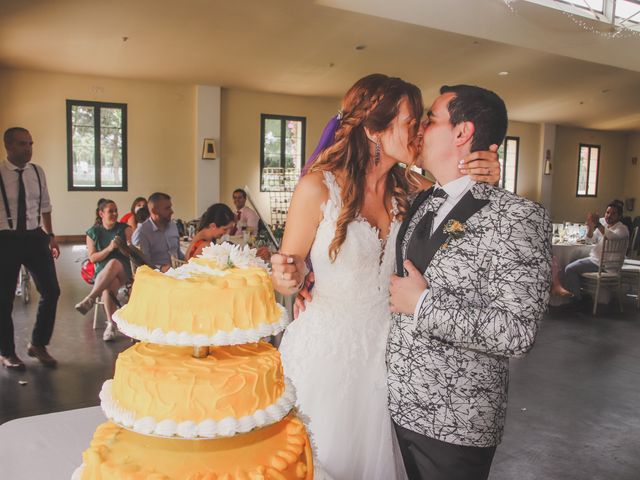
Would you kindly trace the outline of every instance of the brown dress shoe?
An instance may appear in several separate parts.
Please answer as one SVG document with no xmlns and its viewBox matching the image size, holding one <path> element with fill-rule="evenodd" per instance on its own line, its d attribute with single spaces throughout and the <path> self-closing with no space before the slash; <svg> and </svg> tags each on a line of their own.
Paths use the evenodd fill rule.
<svg viewBox="0 0 640 480">
<path fill-rule="evenodd" d="M 36 346 L 29 344 L 27 352 L 30 357 L 36 358 L 44 365 L 48 367 L 55 367 L 58 363 L 47 351 L 46 346 Z"/>
<path fill-rule="evenodd" d="M 0 364 L 1 364 L 8 369 L 15 370 L 25 370 L 25 365 L 18 356 L 14 354 L 15 355 L 11 355 L 5 356 L 0 355 Z"/>
</svg>

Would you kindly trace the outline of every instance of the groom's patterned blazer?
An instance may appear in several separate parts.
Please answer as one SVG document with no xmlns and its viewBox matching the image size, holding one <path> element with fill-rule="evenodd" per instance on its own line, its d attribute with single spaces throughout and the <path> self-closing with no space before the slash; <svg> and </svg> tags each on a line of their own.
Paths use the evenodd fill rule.
<svg viewBox="0 0 640 480">
<path fill-rule="evenodd" d="M 508 357 L 523 355 L 533 347 L 539 321 L 547 308 L 550 285 L 551 255 L 551 223 L 544 207 L 509 192 L 483 183 L 473 185 L 430 237 L 420 241 L 424 235 L 429 190 L 418 195 L 400 229 L 397 242 L 396 271 L 404 272 L 402 261 L 408 257 L 423 272 L 428 284 L 428 292 L 415 315 L 394 314 L 387 351 L 389 401 L 392 418 L 400 426 L 438 440 L 459 445 L 485 447 L 497 445 L 501 439 L 505 420 L 509 367 Z M 465 227 L 464 235 L 453 238 L 442 227 L 451 219 L 460 221 Z"/>
</svg>

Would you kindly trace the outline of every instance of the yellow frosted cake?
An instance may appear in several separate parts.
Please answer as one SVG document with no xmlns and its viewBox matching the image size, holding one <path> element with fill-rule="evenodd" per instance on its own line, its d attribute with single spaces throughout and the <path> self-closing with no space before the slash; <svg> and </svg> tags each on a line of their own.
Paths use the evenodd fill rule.
<svg viewBox="0 0 640 480">
<path fill-rule="evenodd" d="M 279 333 L 289 323 L 286 311 L 277 303 L 269 275 L 260 260 L 251 255 L 251 251 L 225 245 L 215 245 L 204 249 L 202 256 L 192 259 L 189 263 L 164 273 L 143 266 L 137 270 L 130 301 L 113 315 L 119 329 L 127 335 L 140 340 L 169 345 L 224 345 L 256 342 L 261 338 Z"/>
<path fill-rule="evenodd" d="M 279 352 L 260 338 L 280 332 L 289 322 L 284 309 L 277 304 L 266 266 L 250 249 L 224 244 L 205 248 L 201 256 L 180 267 L 161 273 L 144 267 L 137 270 L 130 302 L 113 315 L 121 331 L 142 341 L 119 354 L 116 362 L 114 378 L 105 382 L 100 393 L 101 405 L 109 421 L 98 426 L 90 446 L 83 454 L 83 463 L 73 475 L 72 480 L 311 480 L 324 480 L 329 478 L 313 461 L 309 438 L 303 423 L 292 409 L 295 403 L 295 391 L 284 375 Z"/>
<path fill-rule="evenodd" d="M 161 438 L 136 434 L 110 422 L 99 425 L 89 447 L 83 454 L 83 466 L 74 476 L 81 480 L 233 480 L 275 480 L 302 479 L 309 480 L 313 479 L 313 460 L 307 435 L 303 423 L 292 414 L 276 424 L 245 434 L 223 439 L 205 441 Z"/>
<path fill-rule="evenodd" d="M 279 352 L 266 342 L 232 346 L 212 347 L 205 358 L 193 358 L 193 348 L 159 345 L 141 342 L 134 345 L 119 355 L 116 362 L 114 379 L 106 381 L 100 394 L 102 408 L 109 419 L 139 433 L 190 438 L 213 438 L 241 433 L 279 421 L 290 411 L 296 401 L 292 386 L 284 378 Z"/>
</svg>

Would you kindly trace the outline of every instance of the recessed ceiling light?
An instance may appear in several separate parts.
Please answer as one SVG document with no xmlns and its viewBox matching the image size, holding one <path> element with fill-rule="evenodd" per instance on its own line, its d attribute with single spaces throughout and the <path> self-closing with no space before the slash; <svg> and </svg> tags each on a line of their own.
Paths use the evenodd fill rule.
<svg viewBox="0 0 640 480">
<path fill-rule="evenodd" d="M 357 50 L 362 50 L 366 49 L 366 45 L 356 45 L 355 48 Z"/>
<path fill-rule="evenodd" d="M 497 74 L 501 76 L 505 76 L 509 75 L 509 72 L 508 71 L 502 71 Z"/>
</svg>

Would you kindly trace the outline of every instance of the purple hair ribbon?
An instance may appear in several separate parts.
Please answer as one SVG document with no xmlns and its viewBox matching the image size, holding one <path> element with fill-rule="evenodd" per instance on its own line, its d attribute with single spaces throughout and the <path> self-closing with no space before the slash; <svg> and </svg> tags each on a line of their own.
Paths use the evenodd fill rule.
<svg viewBox="0 0 640 480">
<path fill-rule="evenodd" d="M 342 111 L 339 111 L 337 115 L 331 118 L 326 125 L 322 133 L 318 144 L 301 171 L 300 178 L 304 176 L 315 162 L 319 156 L 321 152 L 333 144 L 335 139 L 335 134 L 340 124 L 342 117 Z"/>
</svg>

